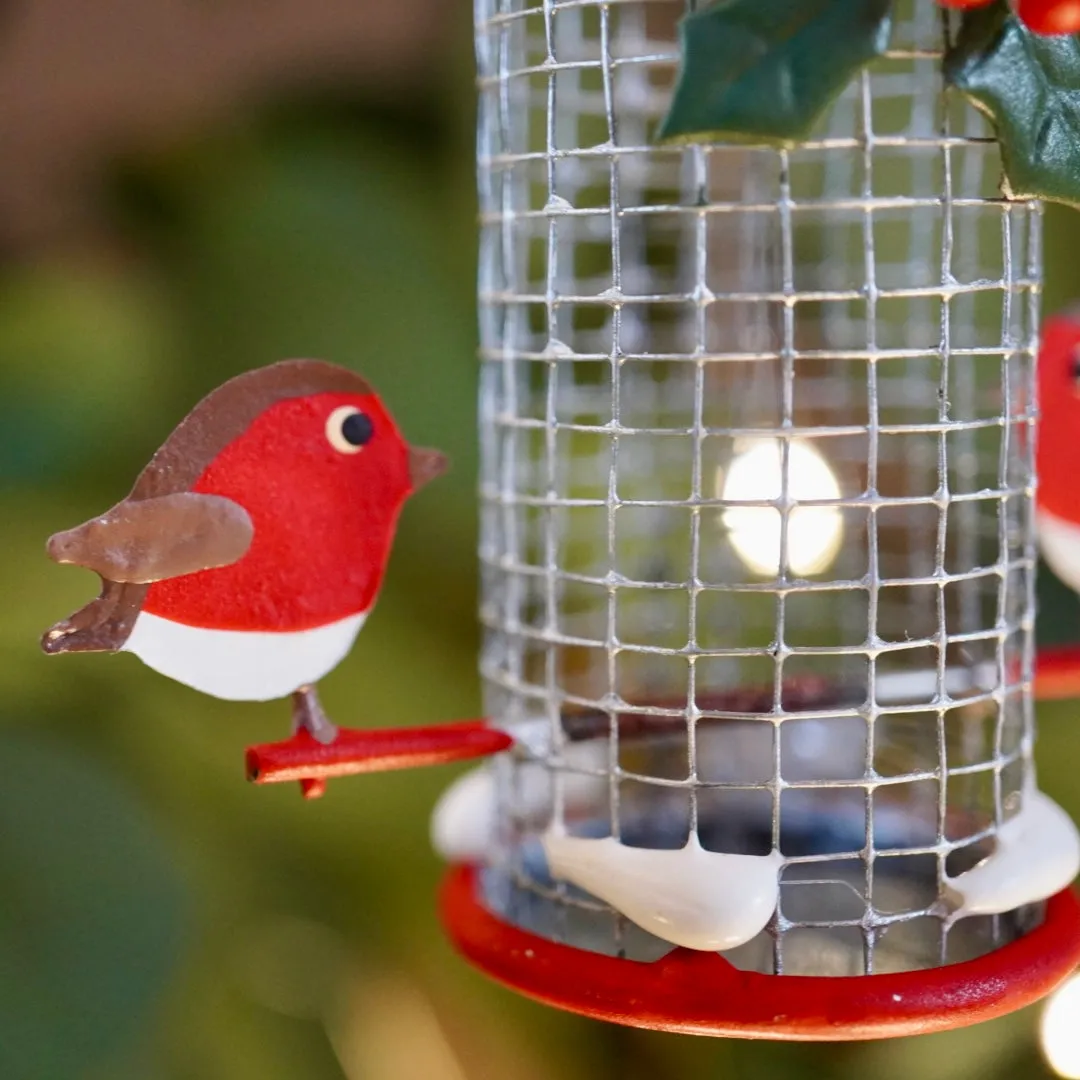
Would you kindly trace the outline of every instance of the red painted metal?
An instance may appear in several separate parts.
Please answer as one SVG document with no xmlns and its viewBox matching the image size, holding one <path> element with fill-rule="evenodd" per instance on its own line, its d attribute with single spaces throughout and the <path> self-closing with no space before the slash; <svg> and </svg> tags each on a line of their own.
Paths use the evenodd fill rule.
<svg viewBox="0 0 1080 1080">
<path fill-rule="evenodd" d="M 975 960 L 917 972 L 848 977 L 773 976 L 739 971 L 717 954 L 678 949 L 652 964 L 618 959 L 555 943 L 507 924 L 484 907 L 477 897 L 477 869 L 458 865 L 449 871 L 442 888 L 441 914 L 449 936 L 466 958 L 493 978 L 541 1002 L 597 1019 L 642 1028 L 706 1035 L 808 1041 L 841 1041 L 915 1035 L 964 1026 L 993 1018 L 1035 1002 L 1060 984 L 1080 962 L 1080 903 L 1070 888 L 1049 899 L 1044 923 L 1021 938 Z"/>
<path fill-rule="evenodd" d="M 1075 0 L 1016 0 L 1015 9 L 1021 21 L 1036 34 L 1045 35 L 1065 35 L 1080 32 L 1080 4 Z"/>
<path fill-rule="evenodd" d="M 433 765 L 485 756 L 507 750 L 513 745 L 513 739 L 504 732 L 490 726 L 483 719 L 428 727 L 360 730 L 341 728 L 332 743 L 319 743 L 305 729 L 286 740 L 249 747 L 244 755 L 248 780 L 258 784 L 299 781 L 305 798 L 316 798 L 324 794 L 327 779 L 359 774 Z"/>
<path fill-rule="evenodd" d="M 325 794 L 327 786 L 327 781 L 323 778 L 306 778 L 299 781 L 302 798 L 308 800 L 312 800 L 320 798 Z"/>
<path fill-rule="evenodd" d="M 1040 649 L 1036 657 L 1034 695 L 1037 701 L 1070 699 L 1080 697 L 1080 646 L 1069 646 Z"/>
</svg>

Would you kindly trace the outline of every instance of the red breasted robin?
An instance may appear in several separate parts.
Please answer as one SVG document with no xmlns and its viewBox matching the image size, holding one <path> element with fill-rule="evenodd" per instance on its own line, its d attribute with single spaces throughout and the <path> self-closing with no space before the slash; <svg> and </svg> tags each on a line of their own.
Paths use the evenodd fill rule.
<svg viewBox="0 0 1080 1080">
<path fill-rule="evenodd" d="M 1080 591 L 1080 319 L 1076 313 L 1065 312 L 1048 320 L 1044 327 L 1038 360 L 1039 418 L 1036 461 L 1039 477 L 1036 499 L 1036 520 L 1040 547 L 1045 560 L 1058 577 L 1075 590 Z"/>
<path fill-rule="evenodd" d="M 233 700 L 266 700 L 293 695 L 294 720 L 326 743 L 337 733 L 321 709 L 314 686 L 346 656 L 377 597 L 404 500 L 447 469 L 443 453 L 408 446 L 375 391 L 356 373 L 318 360 L 289 360 L 240 375 L 211 393 L 184 419 L 138 477 L 129 496 L 102 515 L 49 539 L 46 551 L 54 560 L 94 569 L 102 579 L 101 596 L 46 632 L 41 643 L 45 652 L 131 651 L 155 670 L 213 696 Z"/>
</svg>

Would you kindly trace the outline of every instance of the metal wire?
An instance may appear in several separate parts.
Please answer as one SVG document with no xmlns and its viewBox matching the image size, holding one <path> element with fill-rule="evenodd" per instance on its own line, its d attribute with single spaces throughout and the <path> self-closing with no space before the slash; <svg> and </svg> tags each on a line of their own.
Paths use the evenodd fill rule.
<svg viewBox="0 0 1080 1080">
<path fill-rule="evenodd" d="M 489 879 L 491 901 L 512 919 L 584 947 L 645 958 L 665 948 L 593 898 L 547 876 L 535 840 L 553 821 L 579 835 L 612 835 L 633 846 L 680 847 L 692 830 L 713 850 L 786 855 L 780 906 L 768 932 L 732 959 L 761 971 L 846 974 L 931 966 L 979 953 L 1019 933 L 1034 913 L 953 922 L 945 879 L 977 861 L 1012 811 L 1030 766 L 1033 599 L 1033 360 L 1041 270 L 1039 205 L 1000 198 L 998 149 L 980 116 L 942 90 L 939 59 L 949 28 L 933 0 L 900 2 L 890 52 L 850 86 L 811 140 L 789 149 L 706 144 L 671 147 L 653 141 L 673 85 L 679 3 L 662 0 L 478 0 L 480 238 L 483 669 L 490 713 L 506 722 L 545 727 L 531 754 L 499 766 L 501 856 Z M 731 494 L 739 459 L 760 447 L 775 455 L 775 485 Z M 823 566 L 802 556 L 814 510 L 842 539 Z M 798 476 L 811 460 L 826 462 L 837 489 L 808 490 Z M 753 522 L 759 564 L 738 544 L 738 520 Z"/>
</svg>

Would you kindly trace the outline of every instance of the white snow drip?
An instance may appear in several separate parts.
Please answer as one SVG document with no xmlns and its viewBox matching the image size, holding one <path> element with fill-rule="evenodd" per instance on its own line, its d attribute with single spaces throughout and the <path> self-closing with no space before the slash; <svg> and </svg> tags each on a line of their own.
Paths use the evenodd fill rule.
<svg viewBox="0 0 1080 1080">
<path fill-rule="evenodd" d="M 629 847 L 613 838 L 584 839 L 550 831 L 542 838 L 551 873 L 599 897 L 646 931 L 675 944 L 702 951 L 724 951 L 747 942 L 763 929 L 776 909 L 779 893 L 779 873 L 784 859 L 777 853 L 761 856 L 716 853 L 703 849 L 695 834 L 682 849 L 659 850 Z"/>
<path fill-rule="evenodd" d="M 949 885 L 962 900 L 956 917 L 1003 913 L 1049 897 L 1067 886 L 1080 870 L 1080 835 L 1067 813 L 1045 794 L 1032 787 L 1025 792 L 1021 811 L 1003 824 L 997 834 L 995 851 L 968 871 L 948 880 Z"/>
<path fill-rule="evenodd" d="M 485 765 L 463 774 L 446 789 L 437 802 L 431 820 L 431 843 L 436 852 L 449 862 L 485 863 L 490 860 L 496 845 L 497 817 L 497 785 L 495 772 Z M 515 783 L 517 790 L 516 808 L 521 819 L 539 830 L 550 820 L 553 812 L 555 792 L 553 773 L 540 762 L 519 762 L 516 767 Z M 600 776 L 583 772 L 566 774 L 561 780 L 564 814 L 571 818 L 585 816 L 598 805 L 607 790 L 606 780 Z M 607 746 L 597 743 L 568 748 L 568 761 L 577 766 L 596 770 L 607 753 Z M 524 746 L 536 733 L 520 727 L 506 729 Z"/>
</svg>

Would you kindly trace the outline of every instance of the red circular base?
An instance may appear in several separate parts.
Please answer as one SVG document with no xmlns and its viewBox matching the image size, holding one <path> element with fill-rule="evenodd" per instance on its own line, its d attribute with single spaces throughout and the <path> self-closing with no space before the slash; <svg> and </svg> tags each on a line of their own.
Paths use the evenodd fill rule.
<svg viewBox="0 0 1080 1080">
<path fill-rule="evenodd" d="M 839 1041 L 923 1034 L 988 1020 L 1033 1003 L 1051 991 L 1080 964 L 1080 903 L 1070 888 L 1049 899 L 1044 923 L 1020 939 L 978 959 L 924 971 L 852 977 L 773 976 L 739 971 L 719 955 L 678 948 L 652 964 L 618 959 L 555 943 L 507 924 L 484 907 L 477 896 L 477 869 L 460 866 L 451 868 L 442 887 L 441 908 L 444 924 L 454 944 L 473 964 L 497 980 L 541 1002 L 598 1019 L 643 1028 L 704 1035 L 812 1041 Z"/>
</svg>

